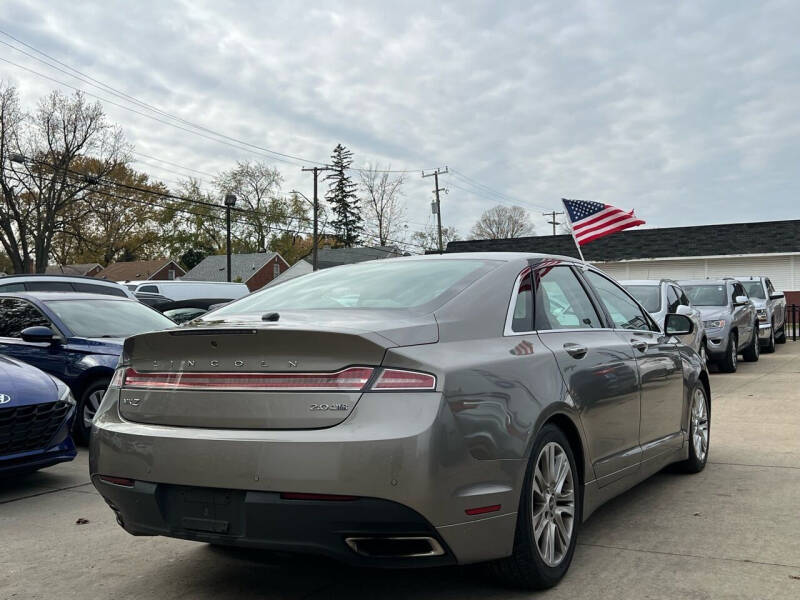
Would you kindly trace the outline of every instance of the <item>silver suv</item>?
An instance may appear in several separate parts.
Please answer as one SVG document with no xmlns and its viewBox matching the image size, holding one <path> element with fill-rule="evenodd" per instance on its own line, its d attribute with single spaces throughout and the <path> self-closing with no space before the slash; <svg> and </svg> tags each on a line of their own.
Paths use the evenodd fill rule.
<svg viewBox="0 0 800 600">
<path fill-rule="evenodd" d="M 721 371 L 734 373 L 737 369 L 737 355 L 741 353 L 745 361 L 754 362 L 759 359 L 760 347 L 758 340 L 758 320 L 755 306 L 748 296 L 741 282 L 733 278 L 680 281 L 680 285 L 685 291 L 691 303 L 700 310 L 703 318 L 707 341 L 707 351 L 709 360 L 718 364 Z"/>
<path fill-rule="evenodd" d="M 664 327 L 667 315 L 672 313 L 685 315 L 691 319 L 695 325 L 694 331 L 689 335 L 681 336 L 681 341 L 695 350 L 705 361 L 707 358 L 706 337 L 702 314 L 699 309 L 693 306 L 685 292 L 676 281 L 668 279 L 659 280 L 628 280 L 619 282 L 629 293 L 635 297 L 650 314 L 660 326 Z"/>
<path fill-rule="evenodd" d="M 747 277 L 736 277 L 742 284 L 755 306 L 759 322 L 759 340 L 763 351 L 769 353 L 774 352 L 776 343 L 782 343 L 786 342 L 785 327 L 786 300 L 783 293 L 776 291 L 769 278 L 758 276 L 751 276 Z"/>
</svg>

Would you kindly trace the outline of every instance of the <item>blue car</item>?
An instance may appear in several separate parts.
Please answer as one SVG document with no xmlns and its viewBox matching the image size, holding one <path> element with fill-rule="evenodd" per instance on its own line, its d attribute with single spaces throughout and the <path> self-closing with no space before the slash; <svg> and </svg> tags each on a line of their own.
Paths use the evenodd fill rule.
<svg viewBox="0 0 800 600">
<path fill-rule="evenodd" d="M 68 385 L 77 401 L 76 414 L 73 432 L 77 441 L 87 442 L 95 412 L 99 406 L 121 354 L 124 338 L 137 334 L 174 327 L 176 323 L 151 308 L 128 298 L 94 294 L 41 292 L 0 293 L 0 353 L 28 363 L 58 378 Z"/>
<path fill-rule="evenodd" d="M 70 436 L 70 428 L 75 411 L 75 401 L 68 386 L 34 367 L 0 354 L 0 476 L 32 471 L 70 460 L 76 456 L 75 446 Z"/>
</svg>

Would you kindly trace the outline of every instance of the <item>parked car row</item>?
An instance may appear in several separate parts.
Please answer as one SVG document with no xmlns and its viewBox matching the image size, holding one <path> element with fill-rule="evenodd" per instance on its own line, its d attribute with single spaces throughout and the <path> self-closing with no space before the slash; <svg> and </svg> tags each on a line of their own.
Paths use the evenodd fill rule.
<svg viewBox="0 0 800 600">
<path fill-rule="evenodd" d="M 769 278 L 760 276 L 679 281 L 666 279 L 656 280 L 622 281 L 623 285 L 648 311 L 660 323 L 668 313 L 686 314 L 695 322 L 695 330 L 691 337 L 683 340 L 707 360 L 716 364 L 724 373 L 737 371 L 739 353 L 748 362 L 758 361 L 761 351 L 770 353 L 775 351 L 775 344 L 786 342 L 786 305 L 784 295 L 776 291 Z"/>
</svg>

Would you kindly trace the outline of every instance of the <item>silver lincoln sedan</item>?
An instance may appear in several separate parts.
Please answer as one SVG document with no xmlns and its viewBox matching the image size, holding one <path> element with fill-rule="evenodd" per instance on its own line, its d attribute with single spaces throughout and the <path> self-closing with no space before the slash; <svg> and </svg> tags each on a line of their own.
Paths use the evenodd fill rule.
<svg viewBox="0 0 800 600">
<path fill-rule="evenodd" d="M 626 291 L 604 273 L 571 258 L 517 253 L 475 253 L 389 259 L 320 271 L 253 294 L 178 328 L 128 338 L 115 376 L 93 423 L 90 464 L 92 481 L 116 515 L 118 523 L 133 535 L 161 535 L 218 544 L 322 554 L 360 565 L 400 567 L 489 562 L 506 583 L 527 588 L 553 587 L 569 568 L 582 522 L 601 504 L 673 462 L 689 474 L 703 470 L 709 450 L 710 387 L 703 360 L 676 337 L 691 333 L 692 323 L 685 315 L 668 315 L 662 329 Z"/>
</svg>

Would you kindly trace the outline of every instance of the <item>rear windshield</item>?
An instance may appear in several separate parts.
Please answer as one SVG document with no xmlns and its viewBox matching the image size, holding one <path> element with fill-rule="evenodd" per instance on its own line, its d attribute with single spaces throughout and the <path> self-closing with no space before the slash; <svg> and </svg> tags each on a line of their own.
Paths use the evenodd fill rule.
<svg viewBox="0 0 800 600">
<path fill-rule="evenodd" d="M 648 312 L 653 313 L 659 312 L 661 308 L 661 299 L 660 286 L 656 285 L 624 285 L 625 289 L 637 300 L 641 303 Z"/>
<path fill-rule="evenodd" d="M 283 309 L 411 309 L 444 302 L 498 263 L 494 261 L 469 259 L 461 260 L 397 260 L 382 260 L 326 269 L 276 285 L 218 309 L 208 318 L 215 318 L 226 315 L 258 313 Z"/>
<path fill-rule="evenodd" d="M 759 281 L 742 281 L 741 283 L 746 290 L 747 294 L 750 298 L 766 299 L 762 283 Z"/>
<path fill-rule="evenodd" d="M 689 298 L 691 303 L 698 306 L 727 306 L 727 294 L 725 285 L 712 285 L 681 285 Z"/>
</svg>

